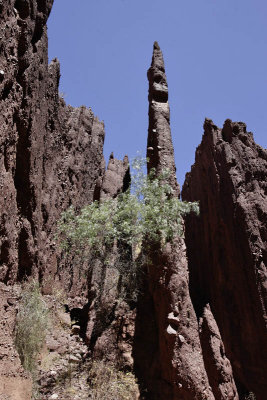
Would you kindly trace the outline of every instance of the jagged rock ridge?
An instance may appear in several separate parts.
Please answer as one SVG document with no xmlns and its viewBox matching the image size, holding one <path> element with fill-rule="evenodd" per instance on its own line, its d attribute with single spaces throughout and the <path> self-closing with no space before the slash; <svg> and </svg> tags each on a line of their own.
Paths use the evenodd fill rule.
<svg viewBox="0 0 267 400">
<path fill-rule="evenodd" d="M 33 274 L 38 274 L 41 280 L 47 280 L 47 288 L 57 271 L 58 259 L 60 255 L 54 244 L 55 224 L 62 211 L 72 204 L 77 207 L 92 201 L 97 180 L 103 175 L 104 169 L 103 147 L 104 137 L 104 126 L 91 111 L 83 107 L 77 109 L 66 105 L 58 93 L 60 73 L 59 63 L 55 59 L 48 67 L 46 22 L 54 1 L 18 0 L 9 0 L 1 3 L 0 23 L 1 47 L 0 61 L 1 71 L 0 91 L 1 95 L 0 138 L 0 185 L 2 195 L 0 201 L 1 218 L 0 223 L 1 238 L 0 265 L 0 280 L 6 283 L 20 281 Z"/>
<path fill-rule="evenodd" d="M 223 129 L 218 129 L 211 120 L 205 120 L 202 142 L 196 151 L 196 159 L 190 173 L 187 174 L 182 193 L 183 199 L 190 201 L 200 201 L 200 217 L 189 216 L 186 220 L 186 241 L 190 272 L 190 290 L 193 303 L 198 315 L 201 316 L 205 305 L 209 304 L 219 328 L 227 356 L 231 362 L 236 382 L 240 393 L 255 392 L 257 400 L 266 398 L 267 388 L 266 364 L 267 358 L 266 312 L 267 214 L 267 203 L 266 199 L 267 189 L 267 151 L 254 143 L 252 133 L 246 131 L 246 124 L 226 120 Z"/>
</svg>

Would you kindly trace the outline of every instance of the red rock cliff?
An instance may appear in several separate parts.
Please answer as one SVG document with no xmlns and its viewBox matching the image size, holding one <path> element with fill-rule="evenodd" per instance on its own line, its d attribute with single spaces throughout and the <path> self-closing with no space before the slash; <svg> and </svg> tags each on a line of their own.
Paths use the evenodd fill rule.
<svg viewBox="0 0 267 400">
<path fill-rule="evenodd" d="M 0 3 L 0 28 L 1 44 L 0 63 L 1 67 L 0 76 L 0 186 L 1 190 L 0 203 L 0 280 L 7 283 L 22 280 L 29 275 L 38 273 L 41 278 L 52 279 L 57 269 L 58 262 L 54 245 L 55 224 L 63 210 L 72 204 L 79 207 L 92 200 L 97 180 L 103 174 L 104 164 L 103 156 L 104 126 L 94 115 L 91 110 L 84 107 L 76 109 L 66 105 L 58 93 L 58 87 L 60 75 L 59 64 L 55 59 L 48 67 L 46 23 L 53 1 L 43 0 L 8 0 Z"/>
<path fill-rule="evenodd" d="M 197 149 L 195 163 L 186 177 L 182 194 L 184 200 L 200 202 L 200 217 L 189 216 L 186 221 L 186 242 L 190 273 L 190 291 L 197 314 L 201 316 L 205 305 L 209 303 L 220 330 L 226 353 L 232 364 L 235 379 L 241 394 L 250 391 L 255 393 L 257 399 L 265 400 L 267 391 L 267 377 L 266 372 L 267 356 L 266 311 L 267 299 L 266 295 L 267 231 L 267 151 L 254 143 L 252 133 L 246 131 L 246 124 L 227 120 L 222 130 L 216 127 L 211 120 L 205 120 L 203 140 Z"/>
</svg>

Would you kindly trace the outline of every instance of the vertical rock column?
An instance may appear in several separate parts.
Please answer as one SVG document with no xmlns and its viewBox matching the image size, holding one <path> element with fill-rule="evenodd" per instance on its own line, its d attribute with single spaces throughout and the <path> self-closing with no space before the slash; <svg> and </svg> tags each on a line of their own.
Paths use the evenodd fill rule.
<svg viewBox="0 0 267 400">
<path fill-rule="evenodd" d="M 189 294 L 186 250 L 183 238 L 177 237 L 173 243 L 169 243 L 162 249 L 160 244 L 155 244 L 154 248 L 144 249 L 148 254 L 150 262 L 145 266 L 144 275 L 144 287 L 140 296 L 137 313 L 135 351 L 136 371 L 145 392 L 145 398 L 150 399 L 186 400 L 201 399 L 210 400 L 215 398 L 211 392 L 203 361 L 198 330 L 198 325 Z M 149 119 L 148 148 L 147 153 L 149 157 L 148 171 L 154 168 L 158 177 L 164 168 L 170 169 L 169 182 L 174 191 L 174 195 L 179 195 L 179 189 L 176 179 L 174 157 L 169 121 L 168 91 L 162 53 L 157 43 L 155 42 L 151 66 L 148 72 L 149 86 Z"/>
<path fill-rule="evenodd" d="M 152 62 L 147 74 L 149 82 L 149 94 L 148 98 L 149 102 L 149 122 L 147 146 L 147 156 L 149 160 L 147 167 L 149 173 L 152 168 L 155 168 L 157 176 L 165 169 L 169 169 L 170 173 L 169 182 L 173 189 L 175 195 L 179 196 L 180 192 L 179 186 L 176 179 L 176 169 L 174 159 L 174 153 L 170 125 L 170 110 L 168 100 L 168 88 L 163 56 L 160 48 L 157 42 L 155 41 L 153 51 Z"/>
</svg>

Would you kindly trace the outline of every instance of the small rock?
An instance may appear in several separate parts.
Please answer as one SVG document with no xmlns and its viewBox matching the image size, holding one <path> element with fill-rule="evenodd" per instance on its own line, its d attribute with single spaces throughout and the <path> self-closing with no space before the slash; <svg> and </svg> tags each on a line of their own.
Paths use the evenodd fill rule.
<svg viewBox="0 0 267 400">
<path fill-rule="evenodd" d="M 71 329 L 73 335 L 79 335 L 80 331 L 80 326 L 78 325 L 73 325 Z"/>
<path fill-rule="evenodd" d="M 177 332 L 169 325 L 167 329 L 167 333 L 172 336 L 176 336 L 176 334 Z"/>
<path fill-rule="evenodd" d="M 58 314 L 59 319 L 62 325 L 70 326 L 71 324 L 71 319 L 69 314 L 62 311 L 59 311 Z"/>
<path fill-rule="evenodd" d="M 53 400 L 57 399 L 60 397 L 56 394 L 54 394 L 50 396 L 50 399 Z"/>
<path fill-rule="evenodd" d="M 0 81 L 3 81 L 4 77 L 4 75 L 5 75 L 3 70 L 0 70 Z"/>
<path fill-rule="evenodd" d="M 47 346 L 48 350 L 52 351 L 56 351 L 59 347 L 60 346 L 58 342 L 55 340 L 51 338 L 47 341 Z"/>
<path fill-rule="evenodd" d="M 180 342 L 183 343 L 185 342 L 185 337 L 184 339 L 183 335 L 178 335 Z"/>
<path fill-rule="evenodd" d="M 72 355 L 70 355 L 69 360 L 70 363 L 79 363 L 80 362 L 80 358 L 76 356 Z"/>
<path fill-rule="evenodd" d="M 16 303 L 16 299 L 14 298 L 7 298 L 7 303 L 10 305 L 14 305 Z"/>
<path fill-rule="evenodd" d="M 174 313 L 172 312 L 168 314 L 168 321 L 172 323 L 176 326 L 178 326 L 180 321 L 179 317 L 174 315 Z"/>
</svg>

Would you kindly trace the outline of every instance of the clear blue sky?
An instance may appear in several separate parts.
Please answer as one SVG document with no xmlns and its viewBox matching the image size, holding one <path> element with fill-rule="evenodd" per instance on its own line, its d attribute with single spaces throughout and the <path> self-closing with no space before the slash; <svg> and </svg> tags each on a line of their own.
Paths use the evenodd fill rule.
<svg viewBox="0 0 267 400">
<path fill-rule="evenodd" d="M 151 61 L 153 42 L 158 40 L 164 55 L 170 96 L 171 122 L 178 178 L 181 184 L 184 180 L 184 176 L 194 161 L 196 147 L 201 141 L 204 118 L 208 117 L 221 127 L 226 117 L 236 121 L 244 121 L 252 132 L 257 143 L 267 148 L 267 0 L 80 0 L 55 0 L 53 9 L 48 22 L 49 48 L 49 58 L 58 57 L 61 63 L 61 74 L 60 91 L 64 92 L 66 101 L 73 106 L 85 105 L 90 106 L 96 115 L 105 122 L 106 134 L 104 153 L 107 159 L 112 150 L 115 156 L 121 158 L 126 154 L 133 158 L 139 149 L 145 154 L 148 122 L 147 83 L 146 73 Z"/>
</svg>

